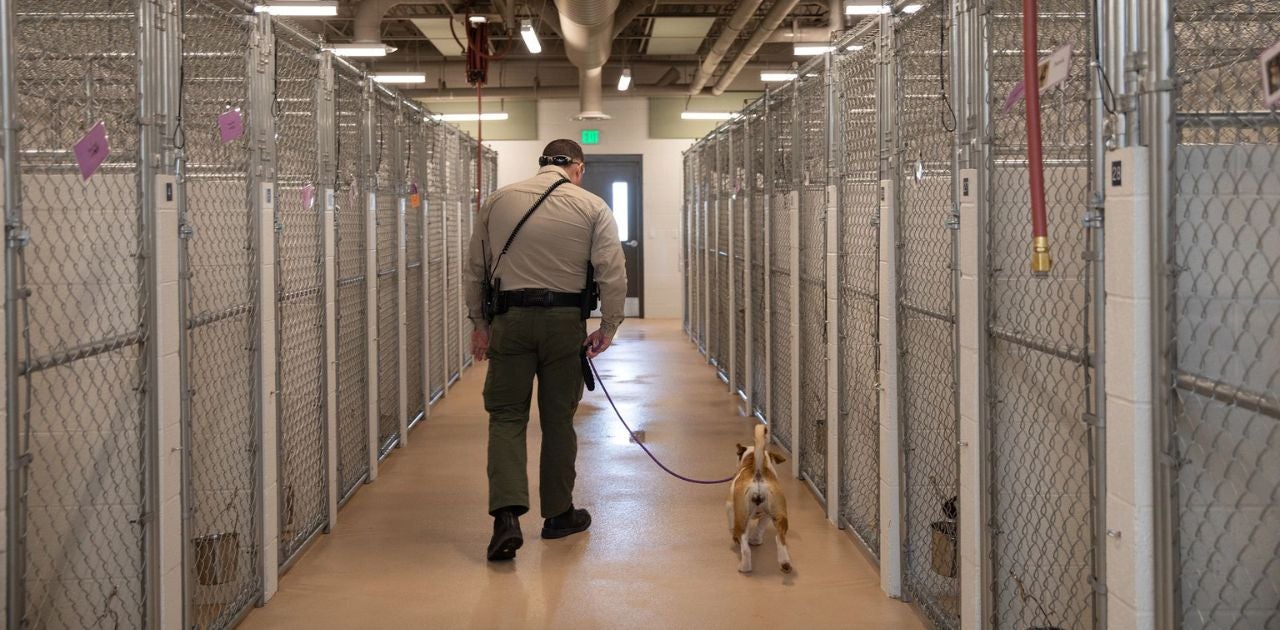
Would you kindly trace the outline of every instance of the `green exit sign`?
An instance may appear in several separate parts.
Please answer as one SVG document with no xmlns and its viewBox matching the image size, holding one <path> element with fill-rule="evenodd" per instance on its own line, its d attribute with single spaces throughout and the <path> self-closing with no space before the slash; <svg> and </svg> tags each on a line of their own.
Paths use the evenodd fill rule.
<svg viewBox="0 0 1280 630">
<path fill-rule="evenodd" d="M 585 129 L 581 131 L 581 144 L 586 145 L 594 145 L 599 143 L 599 130 L 593 129 Z"/>
</svg>

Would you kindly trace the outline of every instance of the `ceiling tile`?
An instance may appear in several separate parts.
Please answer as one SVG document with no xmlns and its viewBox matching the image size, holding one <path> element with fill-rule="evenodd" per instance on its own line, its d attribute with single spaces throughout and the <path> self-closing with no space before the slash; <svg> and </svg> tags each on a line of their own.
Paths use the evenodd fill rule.
<svg viewBox="0 0 1280 630">
<path fill-rule="evenodd" d="M 694 17 L 692 18 L 655 18 L 646 52 L 652 55 L 687 55 L 696 54 L 710 29 L 715 21 L 715 17 Z"/>
<path fill-rule="evenodd" d="M 446 56 L 459 56 L 463 55 L 463 49 L 458 45 L 450 31 L 449 18 L 415 18 L 410 20 L 437 49 L 442 54 Z M 459 39 L 465 41 L 465 29 L 459 25 L 455 27 Z"/>
</svg>

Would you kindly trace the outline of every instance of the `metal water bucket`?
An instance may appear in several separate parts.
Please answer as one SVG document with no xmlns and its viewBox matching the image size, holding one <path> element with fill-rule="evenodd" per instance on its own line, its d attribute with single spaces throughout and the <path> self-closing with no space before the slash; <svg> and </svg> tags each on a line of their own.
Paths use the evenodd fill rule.
<svg viewBox="0 0 1280 630">
<path fill-rule="evenodd" d="M 211 586 L 232 582 L 236 577 L 240 552 L 239 536 L 237 532 L 226 532 L 194 538 L 192 542 L 195 559 L 195 569 L 198 583 L 203 586 Z"/>
<path fill-rule="evenodd" d="M 931 567 L 934 572 L 944 577 L 956 578 L 958 566 L 957 557 L 957 530 L 956 523 L 952 521 L 938 521 L 930 524 L 931 536 Z"/>
</svg>

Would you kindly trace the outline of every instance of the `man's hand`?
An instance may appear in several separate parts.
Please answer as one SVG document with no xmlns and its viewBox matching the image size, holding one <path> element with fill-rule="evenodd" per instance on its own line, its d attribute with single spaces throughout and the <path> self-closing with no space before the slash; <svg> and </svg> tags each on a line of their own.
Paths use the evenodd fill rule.
<svg viewBox="0 0 1280 630">
<path fill-rule="evenodd" d="M 586 338 L 583 345 L 588 348 L 587 352 L 587 356 L 593 359 L 610 347 L 612 342 L 612 335 L 607 334 L 602 330 L 598 329 Z"/>
<path fill-rule="evenodd" d="M 489 347 L 489 329 L 476 329 L 471 332 L 471 352 L 474 358 L 478 363 L 486 360 Z"/>
</svg>

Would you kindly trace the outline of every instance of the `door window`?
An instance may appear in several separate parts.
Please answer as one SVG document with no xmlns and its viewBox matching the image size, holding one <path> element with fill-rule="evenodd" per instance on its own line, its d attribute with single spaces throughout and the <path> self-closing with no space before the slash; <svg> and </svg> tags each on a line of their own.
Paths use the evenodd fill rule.
<svg viewBox="0 0 1280 630">
<path fill-rule="evenodd" d="M 612 185 L 612 199 L 610 203 L 618 229 L 619 239 L 624 242 L 630 241 L 629 185 L 627 181 L 614 181 Z"/>
</svg>

